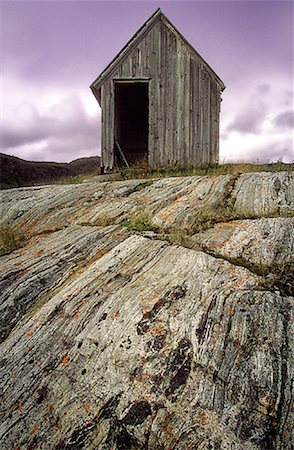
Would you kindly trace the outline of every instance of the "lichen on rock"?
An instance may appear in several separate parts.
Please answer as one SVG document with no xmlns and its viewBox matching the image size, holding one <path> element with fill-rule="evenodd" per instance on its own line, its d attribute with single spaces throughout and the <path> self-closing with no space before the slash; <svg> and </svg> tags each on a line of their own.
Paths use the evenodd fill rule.
<svg viewBox="0 0 294 450">
<path fill-rule="evenodd" d="M 0 387 L 2 394 L 0 437 L 2 449 L 86 449 L 101 450 L 118 449 L 282 450 L 292 448 L 293 398 L 293 297 L 277 276 L 276 268 L 293 264 L 293 218 L 285 217 L 293 211 L 292 199 L 293 179 L 291 174 L 256 174 L 237 177 L 194 177 L 148 181 L 142 180 L 8 190 L 3 197 L 3 224 L 17 226 L 27 234 L 25 246 L 1 258 L 1 312 L 2 334 L 0 372 Z M 124 220 L 143 211 L 158 230 L 147 238 L 125 226 Z M 216 208 L 213 223 L 197 233 L 192 226 L 199 209 Z M 189 234 L 192 248 L 171 244 L 163 235 L 176 229 Z M 224 208 L 230 208 L 230 220 L 222 222 Z M 294 285 L 289 275 L 286 283 Z M 266 267 L 264 275 L 260 269 Z"/>
</svg>

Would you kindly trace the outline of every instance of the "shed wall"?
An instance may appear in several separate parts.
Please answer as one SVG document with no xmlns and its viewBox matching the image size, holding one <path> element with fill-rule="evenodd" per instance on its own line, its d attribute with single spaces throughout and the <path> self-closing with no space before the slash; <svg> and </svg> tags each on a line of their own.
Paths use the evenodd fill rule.
<svg viewBox="0 0 294 450">
<path fill-rule="evenodd" d="M 218 161 L 219 149 L 219 119 L 221 88 L 202 62 L 196 58 L 184 41 L 169 30 L 165 24 L 159 20 L 140 41 L 134 49 L 113 72 L 111 76 L 105 81 L 101 88 L 102 126 L 102 163 L 105 168 L 112 169 L 114 164 L 113 146 L 114 138 L 114 81 L 121 79 L 149 79 L 149 125 L 148 148 L 148 161 L 151 166 L 176 164 L 187 167 L 201 163 Z"/>
</svg>

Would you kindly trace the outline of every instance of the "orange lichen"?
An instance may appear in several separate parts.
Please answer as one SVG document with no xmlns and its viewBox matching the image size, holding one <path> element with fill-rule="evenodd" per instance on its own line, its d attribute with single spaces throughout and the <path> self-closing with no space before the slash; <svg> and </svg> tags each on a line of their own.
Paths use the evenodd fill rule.
<svg viewBox="0 0 294 450">
<path fill-rule="evenodd" d="M 31 434 L 35 434 L 38 430 L 38 428 L 35 424 L 31 431 Z"/>
<path fill-rule="evenodd" d="M 53 418 L 51 422 L 52 422 L 52 423 L 57 429 L 61 429 L 61 424 L 58 422 L 59 421 Z"/>
<path fill-rule="evenodd" d="M 25 334 L 29 337 L 30 337 L 34 334 L 32 333 L 34 332 L 30 331 Z"/>
<path fill-rule="evenodd" d="M 150 332 L 154 335 L 159 335 L 161 332 L 161 328 L 160 326 L 156 326 L 152 328 L 151 327 Z"/>
<path fill-rule="evenodd" d="M 63 355 L 61 364 L 62 366 L 66 366 L 69 362 L 68 356 L 66 354 L 64 355 Z"/>
<path fill-rule="evenodd" d="M 77 310 L 74 314 L 74 320 L 78 320 L 79 316 L 79 314 Z"/>
<path fill-rule="evenodd" d="M 208 423 L 208 419 L 206 413 L 204 411 L 200 411 L 196 416 L 196 421 L 202 425 L 206 425 Z"/>
<path fill-rule="evenodd" d="M 16 279 L 19 279 L 26 275 L 29 271 L 29 269 L 26 269 L 22 271 L 16 276 Z"/>
<path fill-rule="evenodd" d="M 230 317 L 231 316 L 235 313 L 234 312 L 232 307 L 228 307 L 227 309 L 227 313 Z"/>
<path fill-rule="evenodd" d="M 116 311 L 111 317 L 112 319 L 116 318 L 120 316 L 120 311 Z"/>
<path fill-rule="evenodd" d="M 84 405 L 84 408 L 87 414 L 90 413 L 91 407 L 89 402 L 85 402 L 87 403 Z"/>
</svg>

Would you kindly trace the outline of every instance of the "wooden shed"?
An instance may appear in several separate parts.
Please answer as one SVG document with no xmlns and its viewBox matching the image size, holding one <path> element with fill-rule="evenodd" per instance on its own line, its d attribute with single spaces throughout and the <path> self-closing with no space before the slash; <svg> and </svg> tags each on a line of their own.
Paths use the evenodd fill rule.
<svg viewBox="0 0 294 450">
<path fill-rule="evenodd" d="M 221 93 L 226 87 L 219 77 L 162 12 L 159 8 L 142 26 L 92 84 L 91 89 L 102 108 L 102 122 L 101 165 L 108 171 L 119 165 L 132 165 L 144 161 L 153 167 L 173 165 L 188 167 L 210 162 L 217 162 L 219 157 L 219 124 Z"/>
</svg>

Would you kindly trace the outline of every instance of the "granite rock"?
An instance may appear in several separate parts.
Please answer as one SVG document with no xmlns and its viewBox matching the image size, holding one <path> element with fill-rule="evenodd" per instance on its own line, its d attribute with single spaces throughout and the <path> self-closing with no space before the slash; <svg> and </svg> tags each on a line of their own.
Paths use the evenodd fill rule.
<svg viewBox="0 0 294 450">
<path fill-rule="evenodd" d="M 174 178 L 159 180 L 134 180 L 7 190 L 2 196 L 2 223 L 22 230 L 28 236 L 25 246 L 1 258 L 0 299 L 2 333 L 0 373 L 1 410 L 0 441 L 2 450 L 21 449 L 166 450 L 170 449 L 231 450 L 290 450 L 293 446 L 293 298 L 273 278 L 269 284 L 255 267 L 266 266 L 271 273 L 278 267 L 293 264 L 293 218 L 283 216 L 291 215 L 293 179 L 291 174 L 257 174 L 236 176 Z M 209 209 L 219 211 L 230 206 L 231 221 L 212 224 L 210 228 L 190 236 L 192 248 L 172 244 L 164 238 L 164 232 L 177 229 L 185 234 L 199 212 Z M 121 225 L 133 215 L 148 214 L 150 221 L 161 233 L 151 232 L 145 237 Z"/>
</svg>

